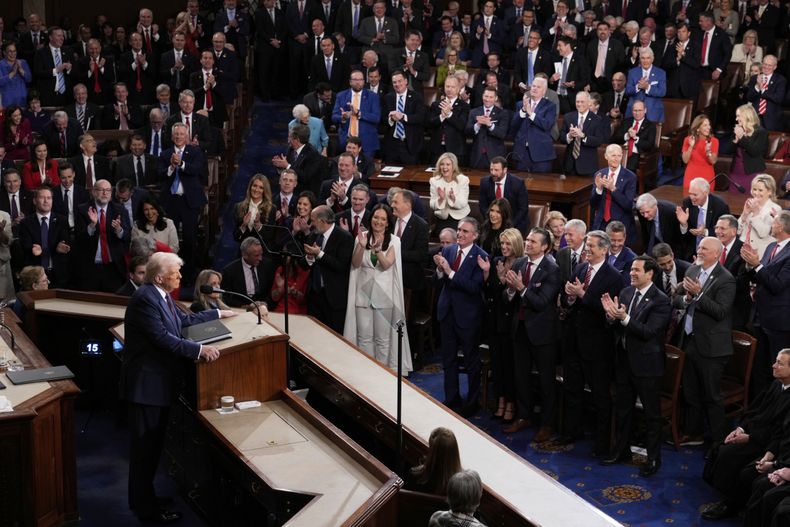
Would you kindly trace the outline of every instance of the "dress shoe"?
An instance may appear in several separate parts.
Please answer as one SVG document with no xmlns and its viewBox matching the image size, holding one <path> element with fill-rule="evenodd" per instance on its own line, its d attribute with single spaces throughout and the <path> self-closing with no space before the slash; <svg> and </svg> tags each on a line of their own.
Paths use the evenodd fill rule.
<svg viewBox="0 0 790 527">
<path fill-rule="evenodd" d="M 502 428 L 502 432 L 506 434 L 513 434 L 518 432 L 524 429 L 529 427 L 531 424 L 529 420 L 523 419 L 519 418 L 521 419 L 517 419 L 511 424 Z"/>
<path fill-rule="evenodd" d="M 608 466 L 617 464 L 622 463 L 627 463 L 633 460 L 630 451 L 623 451 L 621 452 L 614 452 L 600 459 L 599 464 L 603 466 Z"/>
<path fill-rule="evenodd" d="M 163 524 L 168 524 L 177 522 L 182 519 L 182 515 L 179 511 L 162 510 L 156 513 L 143 515 L 139 516 L 140 521 L 144 523 Z"/>
<path fill-rule="evenodd" d="M 536 434 L 533 439 L 535 443 L 543 443 L 548 441 L 553 435 L 553 428 L 549 426 L 541 426 Z"/>
<path fill-rule="evenodd" d="M 704 437 L 700 435 L 689 435 L 685 434 L 679 438 L 679 442 L 680 446 L 700 446 L 704 444 Z"/>
<path fill-rule="evenodd" d="M 706 520 L 714 521 L 734 517 L 737 515 L 737 510 L 725 502 L 719 502 L 707 508 L 706 510 L 702 512 L 701 517 Z"/>
<path fill-rule="evenodd" d="M 649 460 L 641 466 L 639 471 L 639 475 L 643 477 L 649 477 L 655 475 L 661 467 L 661 460 Z"/>
<path fill-rule="evenodd" d="M 555 445 L 561 446 L 565 446 L 573 444 L 583 436 L 579 435 L 572 435 L 564 434 L 559 436 L 552 441 Z"/>
<path fill-rule="evenodd" d="M 479 412 L 480 406 L 476 403 L 472 403 L 463 406 L 459 412 L 462 417 L 466 418 L 470 418 L 474 416 Z"/>
</svg>

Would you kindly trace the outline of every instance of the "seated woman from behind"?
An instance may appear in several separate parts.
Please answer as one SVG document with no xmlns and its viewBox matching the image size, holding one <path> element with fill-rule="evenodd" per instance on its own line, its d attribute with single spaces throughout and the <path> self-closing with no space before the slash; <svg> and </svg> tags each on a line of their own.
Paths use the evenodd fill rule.
<svg viewBox="0 0 790 527">
<path fill-rule="evenodd" d="M 447 491 L 447 486 L 451 477 L 462 470 L 458 446 L 456 439 L 452 431 L 443 427 L 438 427 L 432 431 L 429 440 L 429 447 L 423 464 L 411 469 L 405 488 L 415 491 L 439 495 L 445 495 Z"/>
</svg>

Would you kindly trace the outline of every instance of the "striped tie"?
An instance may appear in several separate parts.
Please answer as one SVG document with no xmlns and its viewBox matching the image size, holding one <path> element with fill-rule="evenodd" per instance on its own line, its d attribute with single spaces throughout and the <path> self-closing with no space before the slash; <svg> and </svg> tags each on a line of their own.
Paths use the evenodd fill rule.
<svg viewBox="0 0 790 527">
<path fill-rule="evenodd" d="M 65 76 L 61 70 L 57 74 L 55 90 L 58 94 L 65 94 Z M 54 55 L 54 59 L 55 69 L 59 68 L 62 64 L 61 54 L 60 49 L 56 49 Z"/>
<path fill-rule="evenodd" d="M 395 138 L 401 140 L 405 139 L 405 127 L 402 120 L 398 120 L 395 125 Z M 404 113 L 405 107 L 405 94 L 403 95 L 398 95 L 397 105 L 396 108 L 399 113 Z"/>
<path fill-rule="evenodd" d="M 765 115 L 767 111 L 767 99 L 761 97 L 759 101 L 759 105 L 758 110 L 759 115 Z M 767 76 L 762 84 L 762 89 L 763 95 L 768 87 Z"/>
</svg>

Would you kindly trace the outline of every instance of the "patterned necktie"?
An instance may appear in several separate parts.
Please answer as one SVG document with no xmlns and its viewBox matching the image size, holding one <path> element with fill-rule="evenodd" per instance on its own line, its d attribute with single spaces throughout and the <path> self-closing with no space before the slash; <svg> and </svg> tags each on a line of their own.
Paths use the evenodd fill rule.
<svg viewBox="0 0 790 527">
<path fill-rule="evenodd" d="M 63 157 L 67 157 L 66 146 L 66 135 L 64 130 L 60 134 L 60 139 L 59 137 L 60 143 L 61 153 Z"/>
<path fill-rule="evenodd" d="M 85 114 L 84 107 L 81 105 L 77 105 L 76 111 L 77 117 L 77 119 L 83 131 L 85 131 Z"/>
<path fill-rule="evenodd" d="M 758 111 L 759 115 L 765 115 L 767 111 L 767 99 L 760 97 L 758 105 Z M 763 94 L 768 88 L 768 79 L 765 75 L 762 84 L 762 90 Z"/>
<path fill-rule="evenodd" d="M 401 140 L 405 139 L 405 127 L 402 120 L 400 120 L 395 123 L 395 138 Z M 405 94 L 400 94 L 402 95 L 397 95 L 397 104 L 396 108 L 399 113 L 404 113 L 405 107 Z"/>
<path fill-rule="evenodd" d="M 56 76 L 56 80 L 55 91 L 59 94 L 64 94 L 66 86 L 65 77 L 64 73 L 62 71 L 58 71 Z M 54 59 L 55 69 L 59 68 L 62 64 L 61 52 L 60 48 L 54 50 Z"/>
<path fill-rule="evenodd" d="M 497 182 L 496 185 L 496 189 L 495 194 L 497 200 L 502 199 L 502 186 L 501 182 Z"/>
<path fill-rule="evenodd" d="M 580 155 L 581 139 L 580 137 L 575 137 L 573 143 L 572 151 L 572 155 L 574 159 L 578 159 Z M 579 130 L 581 131 L 583 123 L 583 119 L 580 114 L 578 125 Z"/>
<path fill-rule="evenodd" d="M 463 254 L 461 249 L 459 247 L 458 252 L 453 264 L 452 269 L 456 273 L 460 267 L 462 260 L 462 258 Z"/>
<path fill-rule="evenodd" d="M 724 245 L 720 259 L 720 263 L 721 265 L 725 265 L 726 260 L 727 256 L 727 249 Z"/>
<path fill-rule="evenodd" d="M 585 276 L 583 284 L 583 289 L 586 291 L 590 284 L 592 277 L 593 270 L 593 266 L 592 264 L 588 264 L 587 270 Z"/>
<path fill-rule="evenodd" d="M 99 233 L 100 231 L 100 248 L 101 254 L 102 264 L 106 264 L 110 263 L 110 256 L 108 242 L 107 232 L 106 217 L 104 209 L 100 209 Z"/>
<path fill-rule="evenodd" d="M 19 211 L 17 203 L 17 196 L 16 194 L 12 194 L 11 199 L 11 218 L 12 220 L 16 220 L 19 215 Z"/>
<path fill-rule="evenodd" d="M 609 222 L 611 219 L 612 194 L 608 189 L 604 189 L 605 195 L 604 213 L 603 216 L 605 222 Z M 615 176 L 615 172 L 609 172 L 609 178 L 614 181 Z"/>
<path fill-rule="evenodd" d="M 629 136 L 627 150 L 627 155 L 630 156 L 634 153 L 635 139 Z M 633 126 L 632 129 L 634 133 L 638 133 L 639 126 L 639 122 L 635 121 Z"/>
<path fill-rule="evenodd" d="M 45 269 L 51 268 L 50 260 L 51 260 L 49 248 L 48 244 L 49 242 L 49 235 L 47 219 L 49 219 L 45 215 L 41 220 L 40 230 L 41 240 L 41 256 L 40 254 L 41 266 Z"/>
</svg>

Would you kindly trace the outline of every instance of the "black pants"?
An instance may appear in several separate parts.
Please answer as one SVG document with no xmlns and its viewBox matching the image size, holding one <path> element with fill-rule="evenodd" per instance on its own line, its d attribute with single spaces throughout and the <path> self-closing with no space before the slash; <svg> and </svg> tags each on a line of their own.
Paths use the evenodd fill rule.
<svg viewBox="0 0 790 527">
<path fill-rule="evenodd" d="M 528 336 L 523 323 L 519 323 L 515 337 L 513 354 L 519 418 L 529 419 L 534 406 L 534 383 L 531 372 L 534 363 L 538 370 L 541 401 L 541 426 L 553 426 L 556 413 L 556 391 L 555 387 L 556 365 L 555 347 L 553 343 L 542 345 L 533 345 Z"/>
<path fill-rule="evenodd" d="M 196 251 L 197 247 L 199 220 L 201 209 L 190 208 L 183 196 L 172 196 L 168 202 L 166 210 L 168 216 L 173 222 L 176 228 L 181 227 L 182 241 L 180 249 L 180 255 L 184 262 L 184 269 L 181 271 L 184 279 L 184 283 L 189 284 L 194 277 L 198 263 L 195 261 L 197 256 Z"/>
<path fill-rule="evenodd" d="M 684 397 L 687 405 L 685 427 L 688 434 L 694 436 L 702 435 L 704 430 L 704 417 L 707 416 L 711 432 L 711 438 L 714 442 L 722 440 L 725 434 L 725 414 L 720 382 L 723 370 L 729 357 L 702 357 L 698 352 L 694 336 L 685 335 L 685 343 L 683 347 L 687 355 L 682 377 Z"/>
<path fill-rule="evenodd" d="M 419 152 L 412 153 L 408 149 L 406 140 L 398 140 L 393 138 L 393 139 L 387 142 L 385 151 L 383 152 L 386 163 L 394 165 L 411 165 L 416 164 Z M 390 134 L 394 133 L 394 129 L 387 128 L 387 133 Z"/>
<path fill-rule="evenodd" d="M 754 468 L 755 460 L 761 458 L 766 449 L 764 445 L 759 445 L 752 441 L 745 443 L 739 443 L 723 444 L 719 447 L 714 459 L 708 462 L 712 464 L 710 478 L 711 485 L 723 494 L 726 502 L 736 508 L 742 508 L 746 503 L 750 495 L 752 482 L 758 474 Z M 749 472 L 753 474 L 752 478 L 748 476 Z"/>
<path fill-rule="evenodd" d="M 113 293 L 119 289 L 124 283 L 124 278 L 115 263 L 107 264 L 95 264 L 82 268 L 83 277 L 81 283 L 81 289 L 88 291 L 100 291 L 109 293 Z"/>
<path fill-rule="evenodd" d="M 643 406 L 646 425 L 646 445 L 648 461 L 661 460 L 661 434 L 663 422 L 660 410 L 660 377 L 637 377 L 632 374 L 626 359 L 618 364 L 616 374 L 616 387 L 617 438 L 614 450 L 620 454 L 629 450 L 634 408 L 638 396 Z"/>
<path fill-rule="evenodd" d="M 744 518 L 744 527 L 763 527 L 768 526 L 771 522 L 771 518 L 781 502 L 790 496 L 790 484 L 786 483 L 780 486 L 776 486 L 768 480 L 767 475 L 761 475 L 759 478 L 755 479 L 751 487 L 752 491 L 747 504 L 746 512 Z M 784 506 L 783 511 L 787 508 Z"/>
<path fill-rule="evenodd" d="M 154 479 L 163 447 L 170 409 L 168 407 L 152 406 L 135 403 L 129 403 L 129 414 L 128 425 L 130 434 L 129 477 L 128 483 L 129 503 L 130 508 L 139 516 L 149 516 L 155 514 L 158 510 L 154 485 Z"/>
<path fill-rule="evenodd" d="M 338 334 L 342 336 L 344 328 L 346 309 L 345 305 L 341 308 L 333 307 L 328 298 L 325 291 L 316 291 L 311 288 L 308 305 L 308 314 L 316 318 Z"/>
</svg>

